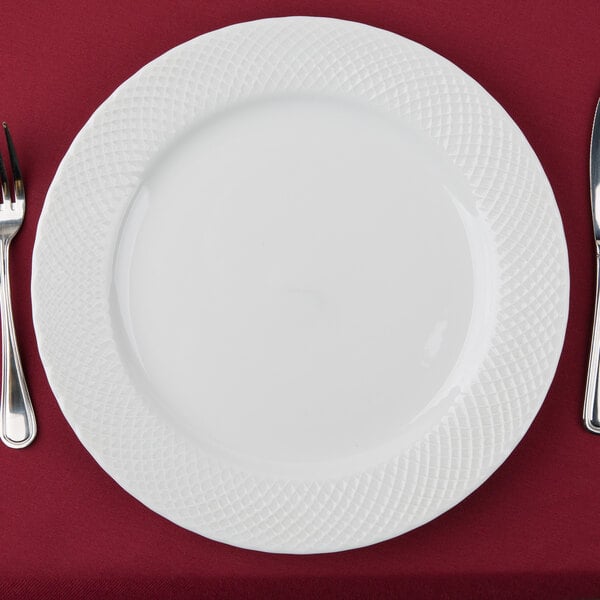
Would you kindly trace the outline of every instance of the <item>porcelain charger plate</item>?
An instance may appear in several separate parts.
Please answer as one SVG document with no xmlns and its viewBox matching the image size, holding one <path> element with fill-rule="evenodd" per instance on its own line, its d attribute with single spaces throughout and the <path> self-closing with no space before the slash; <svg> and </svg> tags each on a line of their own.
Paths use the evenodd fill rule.
<svg viewBox="0 0 600 600">
<path fill-rule="evenodd" d="M 498 467 L 526 432 L 547 393 L 562 347 L 568 304 L 567 254 L 560 218 L 548 181 L 529 144 L 503 109 L 474 81 L 438 54 L 397 35 L 356 23 L 320 18 L 292 17 L 239 24 L 198 37 L 158 57 L 121 86 L 94 114 L 70 147 L 48 192 L 35 243 L 32 286 L 35 329 L 48 379 L 67 420 L 92 456 L 123 488 L 153 510 L 185 528 L 229 544 L 272 552 L 315 553 L 360 547 L 396 536 L 433 519 L 463 499 Z"/>
</svg>

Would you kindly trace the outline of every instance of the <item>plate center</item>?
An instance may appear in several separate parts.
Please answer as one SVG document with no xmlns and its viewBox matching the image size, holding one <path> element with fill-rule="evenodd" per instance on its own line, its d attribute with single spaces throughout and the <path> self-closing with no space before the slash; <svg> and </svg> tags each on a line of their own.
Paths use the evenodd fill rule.
<svg viewBox="0 0 600 600">
<path fill-rule="evenodd" d="M 313 462 L 354 456 L 410 436 L 445 400 L 460 362 L 474 306 L 472 242 L 464 216 L 472 198 L 459 174 L 441 158 L 434 146 L 410 128 L 367 107 L 329 98 L 288 97 L 253 103 L 223 112 L 193 127 L 149 169 L 125 219 L 115 262 L 115 286 L 127 350 L 139 366 L 136 376 L 149 397 L 177 425 L 201 442 L 229 453 L 268 461 Z"/>
</svg>

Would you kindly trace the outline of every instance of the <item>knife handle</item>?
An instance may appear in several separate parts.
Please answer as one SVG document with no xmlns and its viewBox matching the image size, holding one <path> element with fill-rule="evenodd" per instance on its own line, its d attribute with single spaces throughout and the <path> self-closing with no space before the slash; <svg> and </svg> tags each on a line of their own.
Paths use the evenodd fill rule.
<svg viewBox="0 0 600 600">
<path fill-rule="evenodd" d="M 596 250 L 596 290 L 595 305 L 593 327 L 586 388 L 583 416 L 584 425 L 591 432 L 600 434 L 600 321 L 600 249 L 597 245 Z"/>
</svg>

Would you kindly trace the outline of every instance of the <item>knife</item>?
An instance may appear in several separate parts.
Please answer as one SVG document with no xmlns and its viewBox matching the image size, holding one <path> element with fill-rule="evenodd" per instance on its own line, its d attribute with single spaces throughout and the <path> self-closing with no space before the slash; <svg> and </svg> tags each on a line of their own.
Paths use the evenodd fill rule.
<svg viewBox="0 0 600 600">
<path fill-rule="evenodd" d="M 590 178 L 592 217 L 596 247 L 596 295 L 593 328 L 583 415 L 584 424 L 587 429 L 593 433 L 600 434 L 600 324 L 600 194 L 600 99 L 596 108 L 592 130 L 592 135 L 590 153 Z"/>
</svg>

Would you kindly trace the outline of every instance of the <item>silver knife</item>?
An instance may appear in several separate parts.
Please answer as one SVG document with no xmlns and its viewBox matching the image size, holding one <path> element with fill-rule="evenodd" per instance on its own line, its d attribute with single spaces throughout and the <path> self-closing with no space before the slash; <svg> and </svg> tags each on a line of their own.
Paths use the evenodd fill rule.
<svg viewBox="0 0 600 600">
<path fill-rule="evenodd" d="M 590 177 L 591 199 L 593 226 L 596 245 L 596 295 L 592 339 L 589 362 L 584 406 L 583 417 L 585 427 L 593 433 L 600 434 L 600 288 L 600 99 L 596 108 L 592 130 L 592 134 L 590 154 Z"/>
</svg>

